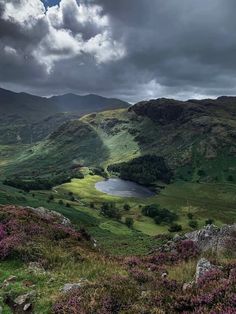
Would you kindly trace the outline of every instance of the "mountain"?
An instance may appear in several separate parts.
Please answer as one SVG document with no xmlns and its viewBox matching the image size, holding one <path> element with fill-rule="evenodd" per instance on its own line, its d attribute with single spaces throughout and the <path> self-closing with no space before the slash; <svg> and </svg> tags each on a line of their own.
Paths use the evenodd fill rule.
<svg viewBox="0 0 236 314">
<path fill-rule="evenodd" d="M 174 172 L 176 178 L 187 180 L 214 182 L 234 182 L 236 178 L 236 98 L 221 98 L 214 100 L 190 100 L 185 102 L 168 99 L 158 99 L 138 103 L 126 109 L 113 110 L 84 116 L 79 120 L 69 121 L 56 130 L 50 137 L 33 148 L 30 154 L 25 153 L 21 158 L 21 169 L 25 165 L 37 164 L 41 171 L 49 166 L 55 170 L 61 167 L 71 167 L 75 162 L 87 166 L 98 166 L 107 167 L 114 164 L 131 160 L 140 156 L 151 155 L 162 157 L 166 163 Z"/>
<path fill-rule="evenodd" d="M 67 94 L 59 96 L 54 96 L 50 98 L 36 96 L 25 93 L 17 93 L 3 89 L 0 89 L 0 111 L 1 115 L 18 115 L 22 118 L 28 120 L 37 121 L 43 118 L 47 117 L 56 113 L 72 112 L 81 115 L 93 112 L 103 111 L 103 110 L 128 107 L 130 105 L 126 102 L 118 99 L 101 97 L 101 96 L 91 94 L 89 95 L 81 96 L 73 94 Z"/>
<path fill-rule="evenodd" d="M 46 98 L 32 95 L 25 93 L 17 93 L 3 89 L 0 89 L 0 114 L 6 116 L 10 116 L 14 115 L 16 117 L 18 116 L 28 121 L 32 121 L 39 120 L 47 116 L 49 116 L 57 112 L 56 106 L 52 102 Z"/>
<path fill-rule="evenodd" d="M 48 98 L 36 96 L 24 93 L 17 93 L 2 89 L 0 89 L 0 144 L 31 143 L 36 142 L 44 138 L 65 122 L 72 119 L 76 119 L 85 114 L 102 111 L 107 109 L 124 108 L 128 107 L 129 104 L 118 99 L 111 99 L 95 95 L 80 96 L 72 94 L 70 94 Z"/>
<path fill-rule="evenodd" d="M 130 105 L 128 103 L 118 99 L 112 98 L 106 98 L 98 95 L 92 94 L 81 96 L 73 94 L 67 94 L 60 96 L 54 96 L 49 99 L 53 102 L 60 112 L 71 112 L 78 113 L 81 115 L 87 114 L 93 112 L 98 112 L 110 109 L 124 108 Z"/>
</svg>

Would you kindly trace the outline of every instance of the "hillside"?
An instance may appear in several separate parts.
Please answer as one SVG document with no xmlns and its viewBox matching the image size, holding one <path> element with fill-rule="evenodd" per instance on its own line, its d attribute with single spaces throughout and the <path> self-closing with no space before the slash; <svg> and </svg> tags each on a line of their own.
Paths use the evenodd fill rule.
<svg viewBox="0 0 236 314">
<path fill-rule="evenodd" d="M 124 162 L 137 157 L 149 154 L 163 157 L 167 164 L 175 172 L 175 178 L 191 181 L 218 182 L 234 182 L 236 175 L 236 144 L 235 140 L 236 132 L 236 100 L 231 97 L 229 102 L 221 98 L 217 100 L 189 101 L 183 102 L 165 99 L 161 99 L 138 103 L 128 109 L 107 111 L 86 116 L 79 120 L 65 123 L 46 140 L 41 142 L 38 146 L 33 147 L 30 154 L 24 153 L 21 157 L 21 165 L 35 163 L 36 159 L 38 165 L 43 171 L 43 167 L 54 165 L 55 169 L 59 167 L 71 167 L 75 162 L 84 166 L 101 166 L 105 167 L 120 162 Z"/>
<path fill-rule="evenodd" d="M 30 144 L 41 140 L 57 129 L 60 125 L 69 120 L 78 118 L 85 114 L 111 109 L 128 107 L 129 104 L 123 101 L 116 99 L 111 99 L 95 95 L 90 95 L 82 96 L 70 94 L 48 98 L 36 96 L 24 93 L 15 93 L 4 89 L 0 89 L 0 128 L 1 132 L 0 137 L 0 144 L 17 144 L 21 143 L 26 144 Z"/>
<path fill-rule="evenodd" d="M 46 189 L 66 183 L 58 188 L 60 198 L 64 199 L 65 194 L 73 192 L 86 208 L 92 203 L 96 210 L 85 210 L 91 219 L 98 214 L 102 203 L 107 202 L 115 203 L 117 207 L 121 211 L 123 219 L 131 217 L 134 219 L 134 229 L 146 235 L 155 235 L 168 232 L 168 225 L 157 225 L 151 218 L 143 216 L 139 207 L 154 203 L 171 210 L 177 214 L 177 223 L 181 225 L 184 231 L 188 231 L 192 223 L 187 215 L 190 211 L 200 228 L 210 218 L 219 224 L 230 223 L 236 219 L 236 204 L 235 191 L 236 165 L 235 146 L 236 120 L 234 98 L 222 98 L 218 100 L 210 100 L 182 102 L 164 99 L 138 103 L 128 109 L 113 110 L 92 114 L 64 123 L 46 139 L 33 146 L 3 146 L 0 154 L 1 176 L 2 180 L 7 179 L 7 183 L 22 189 Z M 102 180 L 108 176 L 114 175 L 150 186 L 156 192 L 156 196 L 141 200 L 137 198 L 130 200 L 133 210 L 127 214 L 123 209 L 127 201 L 125 198 L 114 197 L 95 190 L 95 183 Z M 120 224 L 116 225 L 111 220 L 99 226 L 99 233 L 105 226 L 113 233 L 119 233 Z M 80 169 L 86 169 L 84 180 Z M 3 199 L 9 199 L 8 194 Z"/>
<path fill-rule="evenodd" d="M 78 114 L 83 115 L 93 112 L 98 112 L 111 109 L 125 108 L 129 105 L 128 103 L 118 99 L 112 98 L 106 98 L 98 95 L 92 94 L 81 96 L 73 94 L 67 94 L 59 96 L 54 96 L 49 99 L 53 102 L 60 112 L 73 112 Z"/>
<path fill-rule="evenodd" d="M 235 244 L 235 224 L 221 229 L 214 226 L 207 226 L 202 230 L 171 239 L 167 237 L 161 239 L 162 243 L 152 248 L 152 253 L 142 256 L 111 257 L 104 253 L 95 239 L 94 240 L 84 228 L 80 229 L 64 216 L 55 212 L 42 207 L 38 208 L 9 206 L 0 206 L 0 248 L 1 269 L 0 308 L 3 313 L 19 313 L 72 314 L 82 313 L 86 314 L 157 313 L 235 313 L 235 288 L 236 272 L 234 260 L 235 256 L 234 252 L 229 253 L 228 248 Z M 205 250 L 206 246 L 202 241 L 203 234 L 208 234 L 212 243 L 220 240 L 221 245 L 213 249 L 210 256 Z"/>
</svg>

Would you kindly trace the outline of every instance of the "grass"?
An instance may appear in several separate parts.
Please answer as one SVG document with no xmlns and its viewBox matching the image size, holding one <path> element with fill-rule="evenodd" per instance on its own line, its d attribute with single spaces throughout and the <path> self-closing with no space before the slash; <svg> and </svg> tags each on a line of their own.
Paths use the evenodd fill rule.
<svg viewBox="0 0 236 314">
<path fill-rule="evenodd" d="M 83 278 L 92 282 L 113 274 L 125 274 L 125 272 L 118 263 L 111 259 L 100 256 L 96 254 L 86 252 L 86 258 L 81 262 L 76 262 L 67 259 L 62 256 L 63 263 L 54 265 L 56 266 L 51 270 L 47 270 L 46 273 L 34 273 L 24 264 L 20 261 L 14 260 L 1 261 L 0 266 L 0 281 L 2 282 L 11 276 L 16 276 L 16 280 L 11 282 L 9 286 L 0 289 L 0 304 L 3 308 L 3 313 L 9 314 L 13 312 L 4 304 L 4 300 L 6 293 L 14 298 L 25 293 L 35 290 L 36 292 L 34 312 L 37 313 L 51 313 L 51 306 L 58 297 L 60 290 L 64 285 L 66 283 L 73 283 L 78 282 Z M 48 254 L 56 255 L 55 250 L 51 251 L 45 243 L 45 248 L 49 249 Z"/>
<path fill-rule="evenodd" d="M 153 197 L 144 199 L 126 198 L 108 195 L 96 190 L 95 183 L 103 179 L 98 176 L 94 176 L 86 175 L 85 179 L 76 179 L 57 188 L 59 192 L 64 193 L 73 192 L 85 206 L 92 202 L 98 209 L 103 202 L 114 202 L 118 208 L 122 210 L 125 203 L 129 203 L 132 209 L 128 212 L 123 211 L 123 217 L 130 216 L 135 219 L 134 229 L 151 236 L 167 232 L 168 226 L 164 225 L 157 225 L 149 218 L 141 215 L 140 206 L 143 206 L 154 203 L 159 204 L 163 207 L 168 208 L 176 212 L 179 216 L 178 222 L 182 225 L 185 231 L 189 231 L 192 229 L 188 225 L 189 220 L 186 215 L 190 212 L 194 214 L 194 218 L 198 221 L 199 227 L 203 226 L 207 218 L 213 218 L 217 224 L 231 223 L 236 220 L 236 186 L 228 184 L 193 183 L 180 181 L 169 185 L 157 195 Z M 97 212 L 87 208 L 87 213 L 93 216 L 97 216 Z"/>
</svg>

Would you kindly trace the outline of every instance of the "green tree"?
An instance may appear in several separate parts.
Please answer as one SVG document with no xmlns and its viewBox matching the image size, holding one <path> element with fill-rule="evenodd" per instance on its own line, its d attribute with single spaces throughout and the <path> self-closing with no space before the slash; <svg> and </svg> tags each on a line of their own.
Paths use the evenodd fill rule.
<svg viewBox="0 0 236 314">
<path fill-rule="evenodd" d="M 188 224 L 189 224 L 189 225 L 192 229 L 196 229 L 198 226 L 198 222 L 195 220 L 190 220 Z"/>
<path fill-rule="evenodd" d="M 171 225 L 168 230 L 170 232 L 177 232 L 182 231 L 182 226 L 179 224 L 175 223 Z"/>
<path fill-rule="evenodd" d="M 124 204 L 123 208 L 125 209 L 123 210 L 129 211 L 131 209 L 130 205 L 126 203 L 127 204 Z"/>
<path fill-rule="evenodd" d="M 134 221 L 132 217 L 126 217 L 125 222 L 126 225 L 130 228 L 132 228 L 133 227 Z"/>
<path fill-rule="evenodd" d="M 206 225 L 209 225 L 214 224 L 214 219 L 208 218 L 205 222 Z"/>
</svg>

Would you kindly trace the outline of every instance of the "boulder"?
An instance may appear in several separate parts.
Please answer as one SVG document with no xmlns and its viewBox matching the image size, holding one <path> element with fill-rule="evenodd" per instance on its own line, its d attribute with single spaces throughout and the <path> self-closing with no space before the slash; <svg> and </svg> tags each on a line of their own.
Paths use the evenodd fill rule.
<svg viewBox="0 0 236 314">
<path fill-rule="evenodd" d="M 35 296 L 35 291 L 31 291 L 31 292 L 21 295 L 18 296 L 14 301 L 15 304 L 18 305 L 22 305 L 22 306 L 24 305 L 25 306 L 32 297 Z"/>
<path fill-rule="evenodd" d="M 38 274 L 46 274 L 46 272 L 42 265 L 38 262 L 30 262 L 28 268 L 31 273 Z"/>
<path fill-rule="evenodd" d="M 83 284 L 81 283 L 83 282 L 78 282 L 80 283 L 69 283 L 65 284 L 61 290 L 63 293 L 66 293 L 72 290 L 76 289 L 81 288 Z"/>
<path fill-rule="evenodd" d="M 27 311 L 31 308 L 32 304 L 30 303 L 28 303 L 24 305 L 23 310 L 23 311 Z"/>
<path fill-rule="evenodd" d="M 201 258 L 198 262 L 196 268 L 196 273 L 195 280 L 196 278 L 196 283 L 198 283 L 201 278 L 203 278 L 206 273 L 216 268 L 216 266 L 212 265 L 207 259 L 203 258 Z"/>
</svg>

